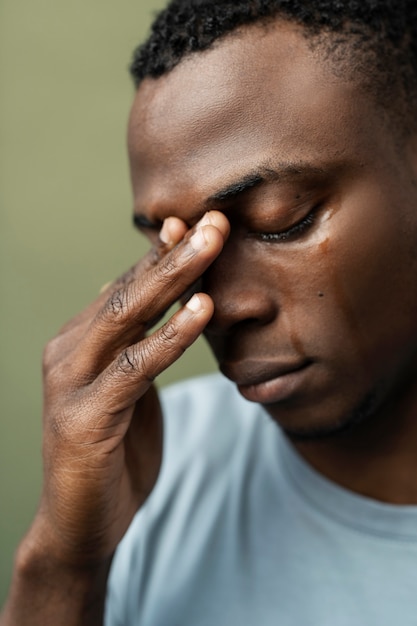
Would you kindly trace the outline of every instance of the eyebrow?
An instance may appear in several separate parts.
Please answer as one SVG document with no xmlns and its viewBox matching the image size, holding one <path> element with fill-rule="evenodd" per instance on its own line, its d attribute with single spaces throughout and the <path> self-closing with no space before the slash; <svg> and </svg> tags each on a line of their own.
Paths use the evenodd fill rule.
<svg viewBox="0 0 417 626">
<path fill-rule="evenodd" d="M 209 197 L 205 204 L 211 205 L 226 202 L 255 187 L 268 182 L 281 182 L 304 177 L 310 177 L 314 175 L 323 175 L 325 169 L 313 166 L 308 163 L 284 163 L 275 168 L 265 167 L 258 168 L 236 180 L 230 183 Z"/>
<path fill-rule="evenodd" d="M 259 167 L 231 182 L 208 197 L 204 202 L 200 213 L 203 214 L 208 210 L 212 209 L 237 197 L 249 190 L 265 183 L 275 182 L 283 182 L 288 180 L 305 178 L 324 174 L 325 169 L 311 165 L 313 164 L 300 162 L 298 163 L 283 163 L 274 168 L 263 166 Z M 162 225 L 162 221 L 154 222 L 150 221 L 143 213 L 133 215 L 133 221 L 136 227 L 140 228 L 155 229 L 160 229 Z"/>
<path fill-rule="evenodd" d="M 208 202 L 220 202 L 228 200 L 266 181 L 264 174 L 263 176 L 261 172 L 254 172 L 244 176 L 240 179 L 229 184 L 224 188 L 218 191 L 209 197 Z"/>
</svg>

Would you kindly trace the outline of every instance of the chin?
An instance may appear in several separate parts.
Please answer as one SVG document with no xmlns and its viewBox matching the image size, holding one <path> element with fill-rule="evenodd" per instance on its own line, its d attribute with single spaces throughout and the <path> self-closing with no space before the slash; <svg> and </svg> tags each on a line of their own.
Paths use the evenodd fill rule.
<svg viewBox="0 0 417 626">
<path fill-rule="evenodd" d="M 378 385 L 375 389 L 363 396 L 361 400 L 352 408 L 343 412 L 334 411 L 329 418 L 314 419 L 309 411 L 308 424 L 300 414 L 300 407 L 297 408 L 297 420 L 291 417 L 291 410 L 283 410 L 278 407 L 271 407 L 265 406 L 266 410 L 272 418 L 282 429 L 291 440 L 296 441 L 315 441 L 332 438 L 336 438 L 345 434 L 353 432 L 358 429 L 373 418 L 379 409 L 381 405 L 383 393 L 382 386 Z M 304 415 L 308 415 L 306 410 Z"/>
</svg>

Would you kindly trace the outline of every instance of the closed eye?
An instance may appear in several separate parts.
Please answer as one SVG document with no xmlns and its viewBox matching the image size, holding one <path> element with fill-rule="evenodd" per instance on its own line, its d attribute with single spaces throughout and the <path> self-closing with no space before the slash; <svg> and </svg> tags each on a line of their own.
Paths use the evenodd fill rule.
<svg viewBox="0 0 417 626">
<path fill-rule="evenodd" d="M 250 237 L 255 237 L 260 240 L 265 242 L 278 243 L 285 242 L 296 239 L 301 236 L 310 229 L 315 222 L 316 218 L 316 214 L 320 206 L 316 206 L 301 220 L 285 230 L 273 232 L 262 232 L 250 233 Z"/>
</svg>

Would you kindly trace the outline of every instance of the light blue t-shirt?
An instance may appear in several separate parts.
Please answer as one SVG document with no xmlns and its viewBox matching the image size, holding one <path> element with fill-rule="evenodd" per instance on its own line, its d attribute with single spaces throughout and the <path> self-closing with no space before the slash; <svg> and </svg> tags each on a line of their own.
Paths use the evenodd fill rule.
<svg viewBox="0 0 417 626">
<path fill-rule="evenodd" d="M 117 551 L 110 576 L 105 626 L 417 626 L 417 507 L 386 505 L 351 493 L 330 482 L 310 468 L 296 452 L 262 408 L 241 398 L 233 385 L 218 374 L 178 384 L 163 393 L 165 433 L 163 464 L 157 484 L 146 504 L 138 513 Z"/>
</svg>

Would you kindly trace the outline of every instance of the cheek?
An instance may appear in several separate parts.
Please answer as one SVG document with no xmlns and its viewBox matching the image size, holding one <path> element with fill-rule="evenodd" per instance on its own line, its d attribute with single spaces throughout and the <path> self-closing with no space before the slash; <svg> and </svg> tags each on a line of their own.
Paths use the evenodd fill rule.
<svg viewBox="0 0 417 626">
<path fill-rule="evenodd" d="M 391 355 L 393 360 L 411 349 L 415 349 L 416 338 L 417 298 L 415 282 L 410 280 L 410 241 L 405 241 L 397 220 L 393 220 L 393 212 L 390 207 L 372 206 L 369 202 L 366 209 L 336 214 L 327 226 L 327 233 L 307 251 L 305 262 L 307 282 L 312 286 L 311 303 L 321 297 L 321 302 L 313 307 L 318 317 L 315 322 L 324 329 L 325 339 L 351 353 L 356 362 L 366 368 L 378 368 L 379 364 L 387 361 L 387 355 Z"/>
</svg>

